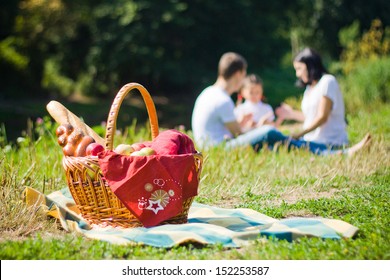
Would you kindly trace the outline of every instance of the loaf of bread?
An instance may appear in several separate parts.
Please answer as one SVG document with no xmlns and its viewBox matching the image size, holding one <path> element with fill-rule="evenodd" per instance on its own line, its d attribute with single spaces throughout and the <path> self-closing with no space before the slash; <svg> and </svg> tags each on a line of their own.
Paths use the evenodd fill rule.
<svg viewBox="0 0 390 280">
<path fill-rule="evenodd" d="M 57 123 L 64 127 L 60 128 L 66 133 L 70 132 L 69 131 L 70 127 L 65 126 L 71 126 L 74 130 L 83 132 L 83 136 L 89 136 L 96 142 L 104 146 L 104 139 L 95 132 L 95 131 L 82 121 L 74 114 L 63 105 L 56 101 L 50 101 L 46 107 L 49 113 Z M 64 136 L 60 139 L 59 137 L 58 141 L 64 141 L 66 137 Z M 69 135 L 71 132 L 66 135 Z M 61 135 L 64 135 L 62 132 Z"/>
</svg>

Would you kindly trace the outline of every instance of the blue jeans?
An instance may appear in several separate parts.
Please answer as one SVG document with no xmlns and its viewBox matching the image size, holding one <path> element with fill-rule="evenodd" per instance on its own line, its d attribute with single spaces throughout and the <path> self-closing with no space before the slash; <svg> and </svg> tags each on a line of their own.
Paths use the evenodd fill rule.
<svg viewBox="0 0 390 280">
<path fill-rule="evenodd" d="M 268 147 L 272 149 L 275 144 L 284 144 L 288 145 L 289 150 L 294 147 L 297 148 L 303 148 L 307 149 L 311 152 L 318 155 L 325 155 L 339 153 L 345 153 L 347 150 L 336 150 L 340 147 L 333 147 L 320 143 L 305 141 L 301 139 L 297 140 L 285 135 L 278 130 L 274 127 L 269 125 L 266 125 L 259 127 L 226 142 L 226 148 L 234 148 L 239 146 L 243 146 L 250 145 L 257 151 L 261 149 L 265 143 Z"/>
</svg>

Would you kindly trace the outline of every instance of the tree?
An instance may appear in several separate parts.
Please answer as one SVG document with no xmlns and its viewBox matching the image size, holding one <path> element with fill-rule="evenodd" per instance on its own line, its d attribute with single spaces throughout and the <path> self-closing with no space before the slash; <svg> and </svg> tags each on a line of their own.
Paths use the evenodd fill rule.
<svg viewBox="0 0 390 280">
<path fill-rule="evenodd" d="M 361 0 L 310 0 L 278 1 L 232 0 L 221 3 L 204 0 L 172 0 L 164 1 L 142 0 L 78 0 L 10 0 L 0 9 L 1 19 L 0 48 L 0 74 L 2 78 L 0 92 L 2 96 L 18 95 L 51 96 L 68 96 L 74 93 L 102 97 L 112 96 L 122 84 L 131 81 L 140 82 L 154 92 L 169 95 L 185 92 L 193 95 L 216 78 L 216 66 L 221 55 L 227 51 L 236 51 L 245 56 L 249 63 L 249 71 L 261 73 L 264 69 L 279 66 L 286 53 L 294 52 L 307 45 L 317 48 L 323 55 L 337 59 L 342 49 L 337 37 L 340 29 L 351 25 L 354 20 L 358 20 L 361 29 L 368 29 L 374 15 L 381 20 L 385 26 L 389 26 L 389 3 L 384 0 L 365 1 Z"/>
<path fill-rule="evenodd" d="M 287 11 L 291 24 L 291 39 L 294 52 L 303 46 L 309 45 L 315 48 L 325 55 L 334 58 L 338 58 L 343 48 L 338 39 L 339 31 L 343 28 L 351 25 L 354 21 L 358 21 L 361 29 L 358 31 L 368 30 L 371 24 L 371 21 L 377 18 L 386 26 L 390 25 L 390 2 L 385 0 L 374 0 L 370 1 L 358 0 L 296 0 Z"/>
</svg>

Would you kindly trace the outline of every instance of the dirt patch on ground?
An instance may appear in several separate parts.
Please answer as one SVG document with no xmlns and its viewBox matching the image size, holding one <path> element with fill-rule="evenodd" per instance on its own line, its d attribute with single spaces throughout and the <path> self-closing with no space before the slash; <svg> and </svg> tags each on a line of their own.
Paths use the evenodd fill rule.
<svg viewBox="0 0 390 280">
<path fill-rule="evenodd" d="M 38 228 L 33 231 L 23 234 L 21 234 L 18 230 L 12 231 L 13 230 L 5 231 L 1 232 L 0 237 L 0 244 L 1 242 L 12 241 L 19 241 L 21 242 L 30 238 L 34 238 L 38 233 L 40 238 L 45 239 L 53 239 L 53 238 L 57 239 L 64 238 L 67 233 L 67 232 L 61 229 L 56 226 L 52 226 L 50 227 L 42 228 Z"/>
<path fill-rule="evenodd" d="M 299 190 L 296 189 L 285 193 L 281 195 L 281 200 L 284 201 L 289 204 L 294 204 L 301 200 L 306 200 L 324 198 L 333 198 L 337 197 L 337 196 L 340 191 L 341 190 L 335 189 L 331 189 L 328 191 L 322 191 L 318 192 L 318 191 Z"/>
</svg>

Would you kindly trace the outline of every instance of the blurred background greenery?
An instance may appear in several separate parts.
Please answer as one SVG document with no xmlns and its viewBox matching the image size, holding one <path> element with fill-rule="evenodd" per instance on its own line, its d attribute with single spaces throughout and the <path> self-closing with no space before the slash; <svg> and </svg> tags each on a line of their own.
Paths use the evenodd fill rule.
<svg viewBox="0 0 390 280">
<path fill-rule="evenodd" d="M 374 108 L 379 103 L 388 103 L 390 83 L 390 2 L 386 0 L 279 0 L 275 1 L 233 0 L 223 2 L 202 0 L 185 1 L 179 0 L 154 1 L 150 0 L 77 0 L 3 0 L 0 9 L 0 121 L 10 138 L 19 133 L 28 119 L 46 115 L 45 104 L 53 98 L 60 101 L 91 125 L 95 125 L 105 120 L 112 100 L 122 85 L 129 82 L 138 82 L 145 86 L 154 97 L 162 125 L 168 127 L 183 125 L 189 129 L 192 106 L 196 97 L 204 87 L 214 82 L 219 58 L 225 51 L 236 51 L 246 57 L 249 63 L 248 72 L 258 73 L 264 79 L 267 102 L 275 107 L 288 97 L 291 103 L 296 104 L 302 91 L 294 88 L 295 75 L 291 63 L 292 56 L 303 47 L 308 46 L 315 48 L 321 53 L 329 70 L 340 79 L 349 114 L 355 114 L 361 106 Z M 130 124 L 133 117 L 143 122 L 147 117 L 140 101 L 135 96 L 125 104 L 119 122 Z"/>
</svg>

